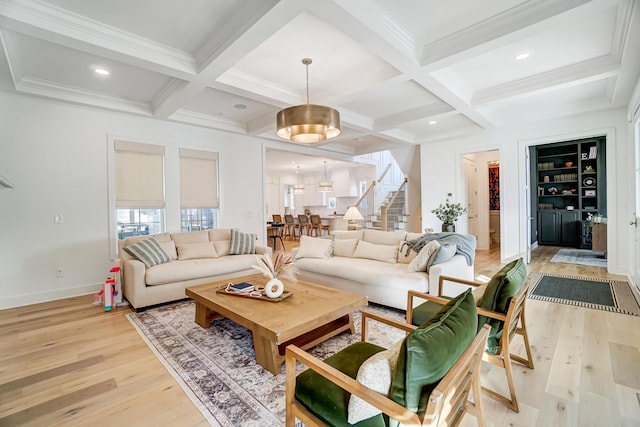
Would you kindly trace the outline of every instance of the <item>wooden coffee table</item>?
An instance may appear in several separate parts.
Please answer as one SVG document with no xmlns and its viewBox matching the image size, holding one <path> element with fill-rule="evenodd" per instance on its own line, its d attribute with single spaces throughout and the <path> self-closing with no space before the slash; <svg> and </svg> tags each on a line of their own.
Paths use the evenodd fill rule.
<svg viewBox="0 0 640 427">
<path fill-rule="evenodd" d="M 352 315 L 353 312 L 367 305 L 367 297 L 302 281 L 293 282 L 282 279 L 286 291 L 291 291 L 293 295 L 279 302 L 271 302 L 218 293 L 218 289 L 230 281 L 225 280 L 186 288 L 185 293 L 196 302 L 195 323 L 208 329 L 212 319 L 222 316 L 228 318 L 252 331 L 256 362 L 275 375 L 280 373 L 287 344 L 294 344 L 304 349 L 310 348 L 344 331 L 355 332 Z M 247 282 L 263 287 L 268 280 L 259 274 L 231 279 L 234 283 Z"/>
</svg>

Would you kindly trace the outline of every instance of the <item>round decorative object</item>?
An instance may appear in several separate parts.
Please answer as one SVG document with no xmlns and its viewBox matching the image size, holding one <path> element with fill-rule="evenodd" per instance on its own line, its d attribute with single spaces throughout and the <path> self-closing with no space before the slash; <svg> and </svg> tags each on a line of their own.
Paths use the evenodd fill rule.
<svg viewBox="0 0 640 427">
<path fill-rule="evenodd" d="M 277 278 L 272 278 L 266 283 L 264 291 L 266 296 L 273 299 L 280 297 L 284 291 L 284 284 Z"/>
<path fill-rule="evenodd" d="M 586 177 L 588 178 L 584 178 L 583 183 L 584 186 L 590 186 L 588 187 L 595 186 L 596 186 L 596 179 L 593 177 Z"/>
</svg>

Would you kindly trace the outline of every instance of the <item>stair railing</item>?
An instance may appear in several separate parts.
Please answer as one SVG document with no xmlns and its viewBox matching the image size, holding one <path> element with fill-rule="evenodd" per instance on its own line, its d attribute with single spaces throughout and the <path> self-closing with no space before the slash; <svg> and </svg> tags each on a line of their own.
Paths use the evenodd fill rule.
<svg viewBox="0 0 640 427">
<path fill-rule="evenodd" d="M 381 206 L 381 231 L 388 231 L 388 210 L 390 206 L 392 206 L 396 198 L 406 185 L 409 179 L 405 177 L 403 181 L 393 195 L 389 201 Z"/>
<path fill-rule="evenodd" d="M 357 201 L 356 201 L 355 205 L 361 213 L 365 219 L 365 224 L 368 224 L 370 221 L 371 215 L 373 215 L 375 207 L 374 208 L 375 191 L 373 191 L 376 185 L 376 181 L 372 180 L 371 182 Z M 363 203 L 365 201 L 368 203 Z"/>
</svg>

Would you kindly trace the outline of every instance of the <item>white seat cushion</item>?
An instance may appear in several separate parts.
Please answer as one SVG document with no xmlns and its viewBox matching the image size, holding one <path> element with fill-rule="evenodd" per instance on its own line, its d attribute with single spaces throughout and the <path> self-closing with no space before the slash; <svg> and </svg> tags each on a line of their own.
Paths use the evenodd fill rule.
<svg viewBox="0 0 640 427">
<path fill-rule="evenodd" d="M 236 272 L 244 270 L 250 270 L 252 265 L 257 264 L 256 255 L 252 254 L 250 255 L 232 255 L 216 258 L 182 260 L 178 260 L 154 266 L 147 269 L 145 275 L 145 283 L 148 285 L 160 285 L 205 277 L 222 275 Z"/>
</svg>

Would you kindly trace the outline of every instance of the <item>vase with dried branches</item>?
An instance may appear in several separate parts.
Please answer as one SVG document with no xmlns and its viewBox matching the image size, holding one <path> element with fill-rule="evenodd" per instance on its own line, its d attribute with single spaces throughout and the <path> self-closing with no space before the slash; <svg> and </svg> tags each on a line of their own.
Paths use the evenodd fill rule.
<svg viewBox="0 0 640 427">
<path fill-rule="evenodd" d="M 284 291 L 284 285 L 280 279 L 280 277 L 295 281 L 296 279 L 296 270 L 290 255 L 287 255 L 282 252 L 276 252 L 272 259 L 270 255 L 264 255 L 257 257 L 258 261 L 257 265 L 251 267 L 261 272 L 269 280 L 265 286 L 265 295 L 270 298 L 277 298 L 281 296 Z"/>
</svg>

